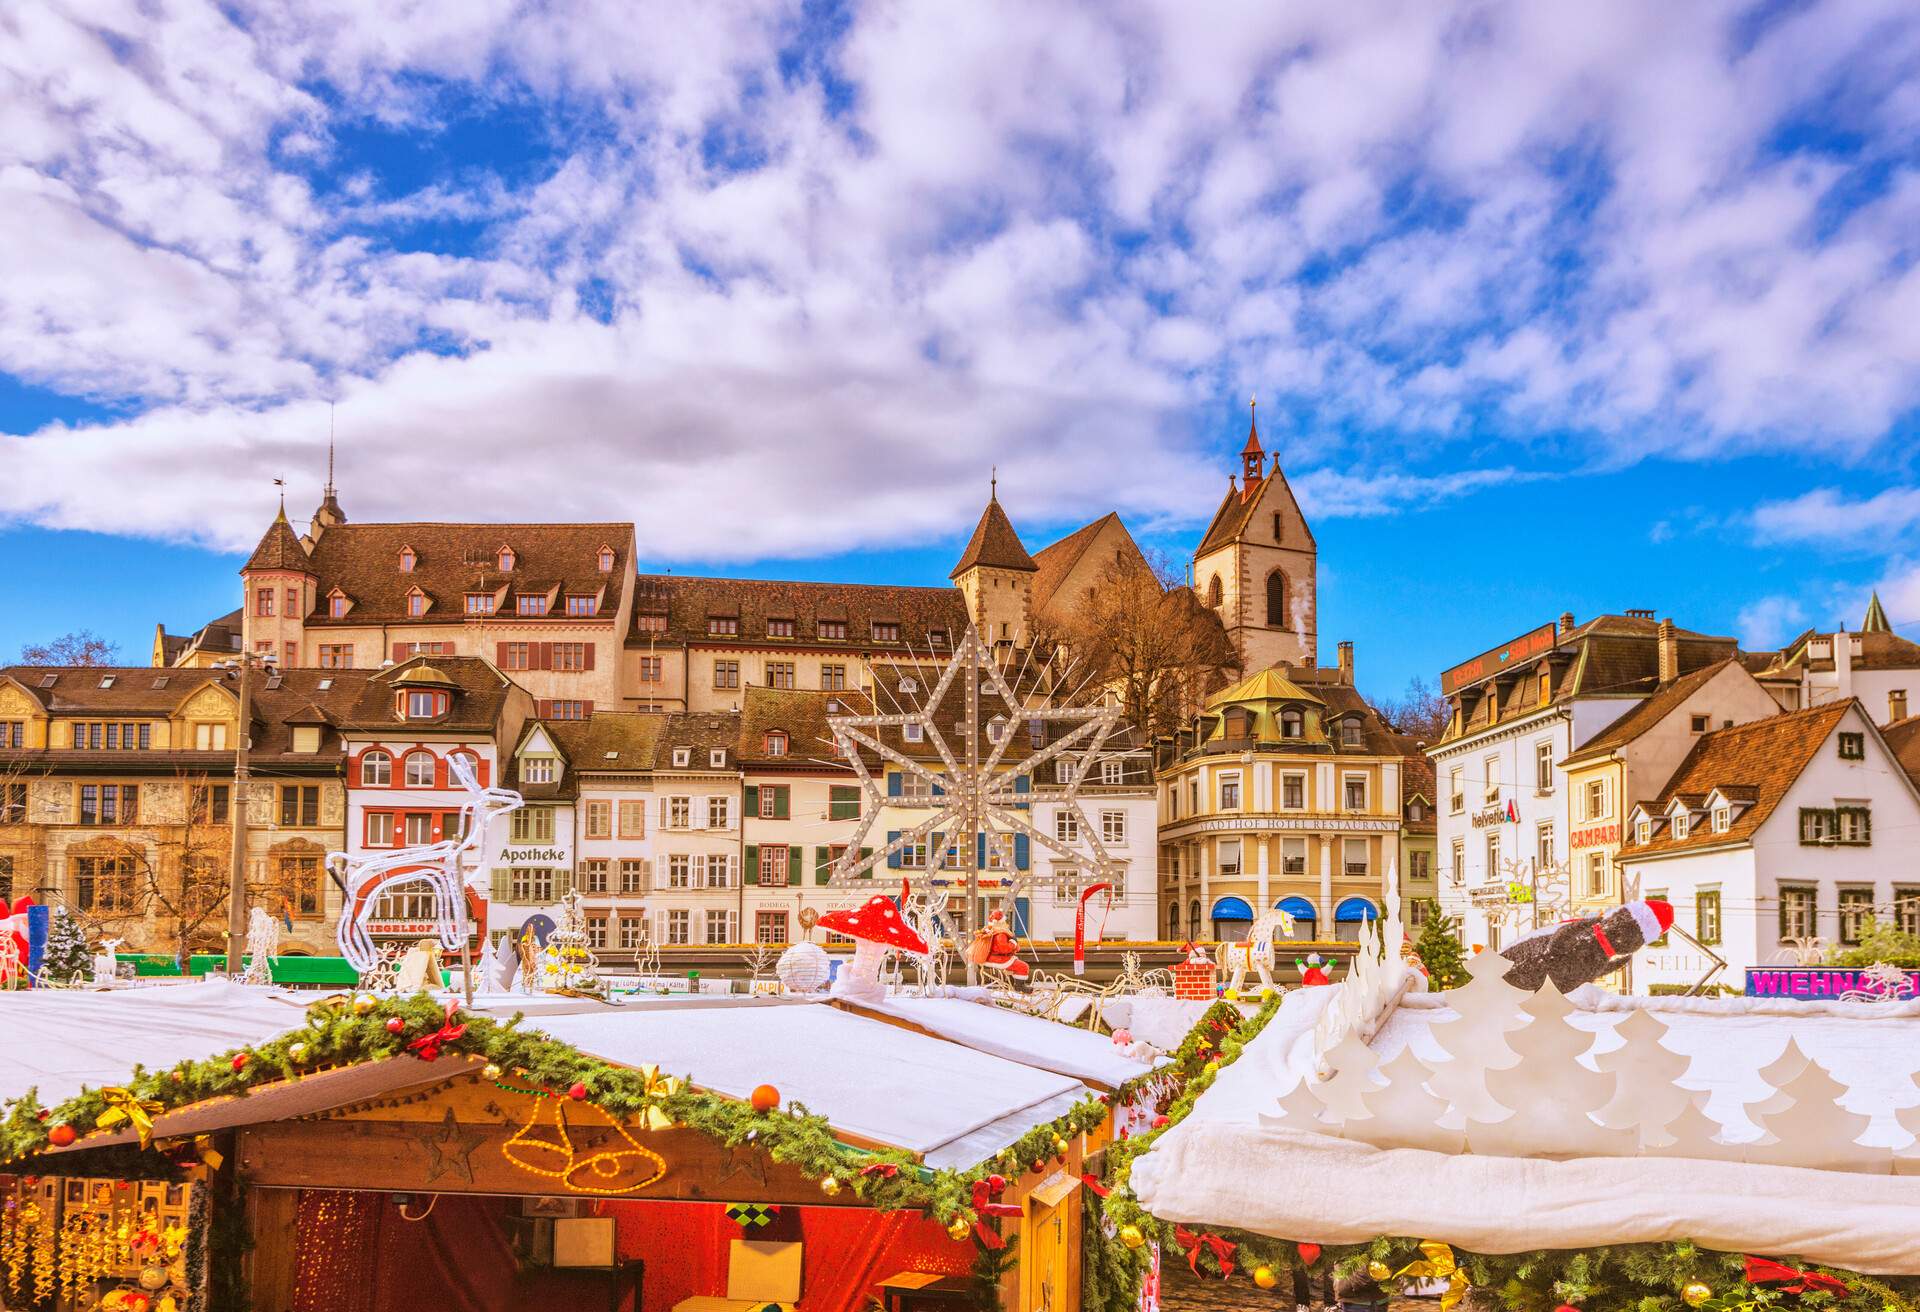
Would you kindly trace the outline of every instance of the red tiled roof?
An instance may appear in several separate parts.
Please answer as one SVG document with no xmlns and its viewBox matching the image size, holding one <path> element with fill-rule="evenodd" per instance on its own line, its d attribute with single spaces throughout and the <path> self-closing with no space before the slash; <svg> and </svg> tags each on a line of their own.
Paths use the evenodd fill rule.
<svg viewBox="0 0 1920 1312">
<path fill-rule="evenodd" d="M 363 730 L 405 726 L 411 730 L 426 729 L 438 732 L 462 732 L 493 733 L 514 686 L 499 670 L 481 658 L 457 656 L 421 656 L 370 673 L 362 693 L 340 720 L 343 728 Z M 413 675 L 430 668 L 442 675 L 451 686 L 451 707 L 445 716 L 429 721 L 408 721 L 397 710 L 395 691 Z M 348 671 L 311 671 L 317 674 L 352 672 Z"/>
<path fill-rule="evenodd" d="M 1728 667 L 1739 663 L 1730 657 L 1686 674 L 1666 684 L 1621 716 L 1577 751 L 1568 756 L 1562 764 L 1568 765 L 1607 754 L 1636 740 L 1639 736 L 1655 727 L 1688 698 Z"/>
<path fill-rule="evenodd" d="M 931 632 L 939 631 L 949 652 L 967 628 L 964 599 L 957 588 L 694 577 L 671 575 L 641 575 L 637 584 L 634 627 L 628 635 L 628 643 L 740 643 L 762 647 L 790 642 L 796 647 L 844 648 L 851 655 L 889 651 L 926 653 Z M 900 626 L 899 643 L 875 642 L 872 626 L 877 622 Z M 653 633 L 640 628 L 641 615 L 665 615 L 666 630 Z M 769 636 L 769 621 L 792 621 L 795 630 L 791 638 Z M 738 635 L 709 633 L 710 619 L 735 620 Z M 844 624 L 845 639 L 822 638 L 821 621 Z"/>
<path fill-rule="evenodd" d="M 1039 550 L 1033 558 L 1038 570 L 1033 583 L 1032 608 L 1036 614 L 1043 613 L 1064 581 L 1080 563 L 1097 538 L 1110 523 L 1118 529 L 1125 543 L 1116 552 L 1127 567 L 1150 572 L 1147 562 L 1116 512 L 1109 513 Z"/>
<path fill-rule="evenodd" d="M 953 579 L 975 566 L 1023 571 L 1037 571 L 1038 567 L 1026 551 L 996 497 L 990 499 L 959 562 L 948 576 Z"/>
<path fill-rule="evenodd" d="M 1920 715 L 1912 715 L 1885 726 L 1882 731 L 1883 736 L 1902 768 L 1914 780 L 1916 787 L 1920 787 Z"/>
<path fill-rule="evenodd" d="M 1686 839 L 1675 841 L 1667 828 L 1659 829 L 1647 844 L 1637 844 L 1629 832 L 1621 855 L 1632 856 L 1674 853 L 1746 841 L 1766 820 L 1854 704 L 1849 700 L 1774 716 L 1702 735 L 1648 810 L 1660 816 L 1676 796 L 1697 807 L 1713 789 L 1751 789 L 1752 802 L 1735 816 L 1727 833 L 1716 833 L 1706 824 L 1692 825 Z"/>
<path fill-rule="evenodd" d="M 307 551 L 291 528 L 282 508 L 241 570 L 293 570 L 305 572 L 309 570 L 309 560 Z"/>
</svg>

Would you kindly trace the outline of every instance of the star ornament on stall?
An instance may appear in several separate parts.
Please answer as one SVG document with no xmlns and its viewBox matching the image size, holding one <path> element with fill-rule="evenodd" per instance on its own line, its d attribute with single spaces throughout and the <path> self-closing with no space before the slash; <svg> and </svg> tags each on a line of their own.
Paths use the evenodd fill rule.
<svg viewBox="0 0 1920 1312">
<path fill-rule="evenodd" d="M 833 868 L 830 884 L 843 887 L 887 864 L 891 857 L 939 834 L 941 844 L 965 854 L 967 837 L 1019 834 L 1067 860 L 1089 865 L 1087 852 L 1030 823 L 1031 807 L 1051 802 L 1073 812 L 1097 880 L 1120 870 L 1085 811 L 1079 794 L 1082 782 L 1095 775 L 1107 741 L 1118 725 L 1120 708 L 1109 704 L 1077 705 L 1029 704 L 1019 696 L 977 630 L 970 625 L 923 700 L 895 714 L 846 714 L 829 716 L 834 748 L 855 772 L 865 796 L 859 827 Z M 882 808 L 900 803 L 877 782 L 867 762 L 875 756 L 922 784 L 930 815 L 863 858 L 860 853 Z M 938 756 L 938 766 L 909 755 L 881 738 L 882 730 L 891 730 Z M 965 695 L 966 712 L 957 724 L 939 723 L 940 710 L 956 687 Z M 1073 763 L 1064 780 L 1044 787 L 1034 783 L 1048 763 L 1064 759 Z M 941 869 L 965 877 L 966 857 L 955 867 L 930 850 L 926 876 Z M 1018 872 L 982 862 L 979 867 L 989 880 L 1004 877 L 1011 896 Z M 909 737 L 908 726 L 918 726 L 918 740 Z"/>
</svg>

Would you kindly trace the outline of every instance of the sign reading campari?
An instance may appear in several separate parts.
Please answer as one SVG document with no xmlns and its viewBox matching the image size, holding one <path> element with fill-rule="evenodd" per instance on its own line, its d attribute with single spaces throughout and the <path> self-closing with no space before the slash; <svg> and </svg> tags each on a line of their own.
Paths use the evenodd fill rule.
<svg viewBox="0 0 1920 1312">
<path fill-rule="evenodd" d="M 510 867 L 562 868 L 572 866 L 572 852 L 570 844 L 556 843 L 539 843 L 535 844 L 511 844 L 502 851 L 501 864 Z"/>
</svg>

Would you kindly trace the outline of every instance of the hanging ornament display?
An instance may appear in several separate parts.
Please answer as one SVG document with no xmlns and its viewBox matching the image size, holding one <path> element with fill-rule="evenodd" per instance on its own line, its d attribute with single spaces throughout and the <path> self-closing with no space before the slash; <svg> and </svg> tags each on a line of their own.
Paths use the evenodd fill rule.
<svg viewBox="0 0 1920 1312">
<path fill-rule="evenodd" d="M 830 959 L 822 947 L 808 940 L 790 946 L 782 952 L 774 967 L 775 976 L 787 992 L 804 995 L 814 993 L 825 987 L 830 975 Z"/>
</svg>

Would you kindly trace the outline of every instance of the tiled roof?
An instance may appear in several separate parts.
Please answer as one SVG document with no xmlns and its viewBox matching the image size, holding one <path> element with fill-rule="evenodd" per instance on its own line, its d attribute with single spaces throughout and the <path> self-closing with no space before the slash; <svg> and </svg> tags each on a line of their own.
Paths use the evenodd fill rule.
<svg viewBox="0 0 1920 1312">
<path fill-rule="evenodd" d="M 1912 715 L 1885 726 L 1881 733 L 1901 766 L 1915 783 L 1916 787 L 1920 787 L 1920 715 Z"/>
<path fill-rule="evenodd" d="M 1128 566 L 1146 571 L 1150 568 L 1116 512 L 1109 513 L 1043 548 L 1032 557 L 1038 571 L 1033 582 L 1032 605 L 1036 614 L 1043 612 L 1061 585 L 1079 564 L 1109 523 L 1118 529 L 1125 543 L 1118 551 Z"/>
<path fill-rule="evenodd" d="M 1255 510 L 1260 504 L 1268 484 L 1277 480 L 1291 497 L 1290 487 L 1277 462 L 1253 487 L 1248 495 L 1248 489 L 1230 486 L 1194 554 L 1196 559 L 1239 540 L 1246 531 Z M 1300 522 L 1312 543 L 1311 531 L 1303 516 Z M 1257 440 L 1250 436 L 1248 450 L 1258 450 Z"/>
<path fill-rule="evenodd" d="M 514 685 L 490 663 L 476 657 L 436 656 L 416 658 L 370 673 L 362 693 L 342 719 L 343 728 L 362 730 L 407 726 L 410 730 L 428 729 L 439 732 L 493 733 Z M 413 674 L 430 668 L 445 676 L 452 686 L 451 706 L 446 716 L 430 721 L 410 721 L 403 718 L 396 707 L 395 691 Z M 313 671 L 317 673 L 352 673 L 347 671 Z"/>
<path fill-rule="evenodd" d="M 851 769 L 834 751 L 828 720 L 829 714 L 872 714 L 872 704 L 860 694 L 776 689 L 754 686 L 744 689 L 736 756 L 744 768 L 786 767 L 814 771 Z M 780 757 L 766 752 L 766 736 L 775 730 L 787 734 L 787 752 Z"/>
<path fill-rule="evenodd" d="M 1038 567 L 1026 551 L 995 496 L 988 503 L 959 562 L 948 576 L 953 579 L 975 566 L 1023 571 L 1037 571 Z"/>
<path fill-rule="evenodd" d="M 242 570 L 291 570 L 307 572 L 310 568 L 308 553 L 289 524 L 282 509 L 278 513 Z"/>
<path fill-rule="evenodd" d="M 315 543 L 307 569 L 317 578 L 315 612 L 305 617 L 308 627 L 352 627 L 383 622 L 465 622 L 465 595 L 471 591 L 500 592 L 499 612 L 517 623 L 555 619 L 579 624 L 581 618 L 566 616 L 565 595 L 598 595 L 601 618 L 613 616 L 625 578 L 633 568 L 633 528 L 629 523 L 513 524 L 379 523 L 328 527 Z M 513 615 L 512 593 L 541 593 L 554 597 L 546 617 Z M 405 599 L 413 588 L 419 588 L 433 603 L 423 618 L 408 618 Z M 326 598 L 337 587 L 351 602 L 344 618 L 328 617 Z M 516 557 L 512 572 L 497 569 L 497 551 L 509 546 Z M 602 573 L 597 562 L 602 545 L 614 551 L 612 570 Z M 412 571 L 400 569 L 401 552 L 407 547 L 416 554 Z"/>
<path fill-rule="evenodd" d="M 1836 635 L 1839 641 L 1856 641 L 1861 649 L 1851 657 L 1851 668 L 1855 670 L 1893 670 L 1920 669 L 1920 644 L 1889 631 L 1877 631 Z M 1818 672 L 1832 672 L 1837 668 L 1829 647 L 1829 655 L 1816 658 L 1811 653 L 1810 642 L 1824 639 L 1833 640 L 1836 636 L 1811 633 L 1783 653 L 1781 667 L 1796 671 L 1802 668 Z"/>
<path fill-rule="evenodd" d="M 657 712 L 598 711 L 584 720 L 542 721 L 544 727 L 571 764 L 572 770 L 582 773 L 647 771 L 654 766 L 657 748 L 669 717 Z"/>
<path fill-rule="evenodd" d="M 1686 674 L 1666 684 L 1621 716 L 1562 763 L 1568 765 L 1605 755 L 1632 742 L 1664 720 L 1670 713 L 1729 666 L 1738 664 L 1732 657 Z"/>
<path fill-rule="evenodd" d="M 649 642 L 743 644 L 759 647 L 789 642 L 798 647 L 844 648 L 851 656 L 873 651 L 928 652 L 930 631 L 939 630 L 949 651 L 968 625 L 963 597 L 956 588 L 651 575 L 638 579 L 630 643 L 644 646 Z M 899 644 L 873 641 L 874 622 L 899 624 L 901 637 Z M 642 614 L 666 614 L 665 632 L 648 632 L 638 628 Z M 820 621 L 844 623 L 846 639 L 821 638 Z M 793 621 L 792 638 L 769 637 L 768 622 Z M 734 620 L 738 636 L 709 633 L 710 620 Z"/>
<path fill-rule="evenodd" d="M 1752 788 L 1752 803 L 1736 814 L 1727 833 L 1715 833 L 1708 824 L 1693 824 L 1686 839 L 1675 841 L 1664 826 L 1644 845 L 1633 842 L 1633 833 L 1627 833 L 1622 857 L 1673 853 L 1746 841 L 1763 824 L 1854 704 L 1851 700 L 1783 714 L 1702 735 L 1657 798 L 1647 805 L 1651 813 L 1661 815 L 1676 796 L 1697 807 L 1714 788 Z"/>
<path fill-rule="evenodd" d="M 734 769 L 733 754 L 738 741 L 740 714 L 735 712 L 685 712 L 670 714 L 656 746 L 655 767 L 663 770 L 672 768 L 672 749 L 689 748 L 693 753 L 687 768 L 704 771 L 710 768 L 708 752 L 713 749 L 723 749 L 728 757 L 725 769 Z"/>
<path fill-rule="evenodd" d="M 15 680 L 52 715 L 119 714 L 169 715 L 193 690 L 226 677 L 224 670 L 138 667 L 47 666 L 13 666 L 0 670 L 0 674 Z"/>
</svg>

